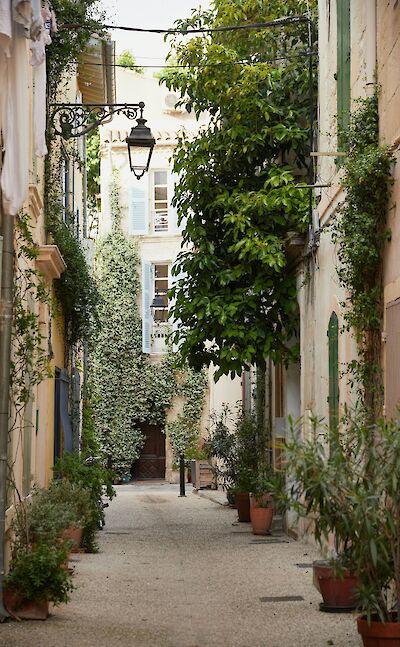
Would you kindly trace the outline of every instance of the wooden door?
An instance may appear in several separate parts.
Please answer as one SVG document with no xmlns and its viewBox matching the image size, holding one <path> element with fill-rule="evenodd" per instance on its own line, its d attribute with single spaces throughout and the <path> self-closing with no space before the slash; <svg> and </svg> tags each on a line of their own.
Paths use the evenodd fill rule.
<svg viewBox="0 0 400 647">
<path fill-rule="evenodd" d="M 160 425 L 142 425 L 142 431 L 145 436 L 145 442 L 140 457 L 133 467 L 133 477 L 138 480 L 147 479 L 165 479 L 165 435 L 162 431 Z"/>
</svg>

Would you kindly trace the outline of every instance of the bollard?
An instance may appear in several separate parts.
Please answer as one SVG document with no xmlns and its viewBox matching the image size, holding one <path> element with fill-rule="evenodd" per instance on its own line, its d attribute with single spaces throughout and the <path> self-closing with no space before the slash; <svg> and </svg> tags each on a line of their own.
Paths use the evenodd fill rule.
<svg viewBox="0 0 400 647">
<path fill-rule="evenodd" d="M 186 496 L 185 491 L 185 464 L 184 455 L 181 455 L 180 458 L 180 497 L 184 497 Z"/>
</svg>

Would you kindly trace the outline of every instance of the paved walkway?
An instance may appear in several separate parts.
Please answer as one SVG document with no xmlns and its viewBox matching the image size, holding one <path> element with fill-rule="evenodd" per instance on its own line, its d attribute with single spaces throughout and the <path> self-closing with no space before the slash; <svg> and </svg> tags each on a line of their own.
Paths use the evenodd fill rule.
<svg viewBox="0 0 400 647">
<path fill-rule="evenodd" d="M 319 595 L 312 585 L 311 563 L 316 554 L 310 547 L 278 536 L 265 538 L 252 536 L 249 524 L 237 524 L 235 511 L 203 496 L 195 495 L 189 486 L 186 499 L 178 497 L 179 487 L 162 483 L 118 486 L 118 495 L 107 510 L 107 525 L 99 536 L 101 551 L 95 555 L 80 555 L 75 559 L 77 588 L 69 605 L 56 608 L 46 622 L 14 622 L 0 625 L 0 647 L 322 647 L 328 645 L 339 647 L 361 647 L 353 616 L 321 613 L 318 609 Z M 266 598 L 293 596 L 293 601 L 271 601 Z"/>
</svg>

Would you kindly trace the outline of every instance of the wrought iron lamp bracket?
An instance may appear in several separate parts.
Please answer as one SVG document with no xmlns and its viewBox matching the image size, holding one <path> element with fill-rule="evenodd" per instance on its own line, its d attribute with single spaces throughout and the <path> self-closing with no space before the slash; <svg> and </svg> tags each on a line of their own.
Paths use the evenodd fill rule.
<svg viewBox="0 0 400 647">
<path fill-rule="evenodd" d="M 145 105 L 142 101 L 136 104 L 74 104 L 68 103 L 56 104 L 52 104 L 53 109 L 50 119 L 54 126 L 55 133 L 61 136 L 65 139 L 75 138 L 87 134 L 101 124 L 107 122 L 113 115 L 122 114 L 131 120 L 143 118 L 143 112 Z"/>
</svg>

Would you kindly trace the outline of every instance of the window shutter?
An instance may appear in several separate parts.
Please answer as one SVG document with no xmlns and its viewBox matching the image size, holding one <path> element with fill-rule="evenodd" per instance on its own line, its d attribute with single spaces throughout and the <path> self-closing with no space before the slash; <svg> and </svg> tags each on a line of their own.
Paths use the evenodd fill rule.
<svg viewBox="0 0 400 647">
<path fill-rule="evenodd" d="M 351 54 L 350 13 L 350 0 L 337 0 L 337 118 L 338 128 L 344 129 L 349 125 L 350 109 L 350 75 L 351 69 L 350 64 Z M 339 133 L 338 140 L 338 146 L 339 150 L 343 148 L 343 143 Z"/>
<path fill-rule="evenodd" d="M 330 429 L 335 430 L 337 429 L 339 416 L 339 375 L 338 352 L 338 335 L 339 331 L 338 326 L 338 318 L 335 312 L 332 312 L 329 323 L 328 330 L 329 360 L 329 395 L 328 399 L 329 407 L 329 423 Z"/>
<path fill-rule="evenodd" d="M 144 235 L 148 234 L 149 227 L 148 224 L 148 179 L 146 175 L 141 181 L 144 185 L 140 187 L 131 187 L 129 190 L 129 226 L 128 230 L 130 235 Z"/>
<path fill-rule="evenodd" d="M 168 209 L 169 232 L 173 234 L 181 233 L 181 232 L 184 227 L 184 223 L 182 222 L 178 226 L 178 214 L 176 208 L 172 204 L 172 200 L 174 196 L 175 187 L 179 182 L 179 178 L 177 174 L 170 172 L 168 174 L 168 200 L 169 204 Z"/>
<path fill-rule="evenodd" d="M 151 326 L 152 320 L 150 306 L 152 275 L 152 265 L 144 261 L 142 263 L 142 352 L 149 354 L 151 351 Z"/>
<path fill-rule="evenodd" d="M 172 270 L 173 264 L 170 268 L 170 275 L 169 284 L 171 288 L 175 286 L 180 280 L 186 276 L 186 272 L 181 272 L 176 276 L 172 274 Z M 171 319 L 171 325 L 173 334 L 180 328 L 181 322 L 179 319 Z M 172 348 L 173 352 L 179 352 L 179 344 L 174 343 Z M 169 302 L 169 310 L 173 307 L 175 303 L 175 299 L 173 297 Z"/>
</svg>

